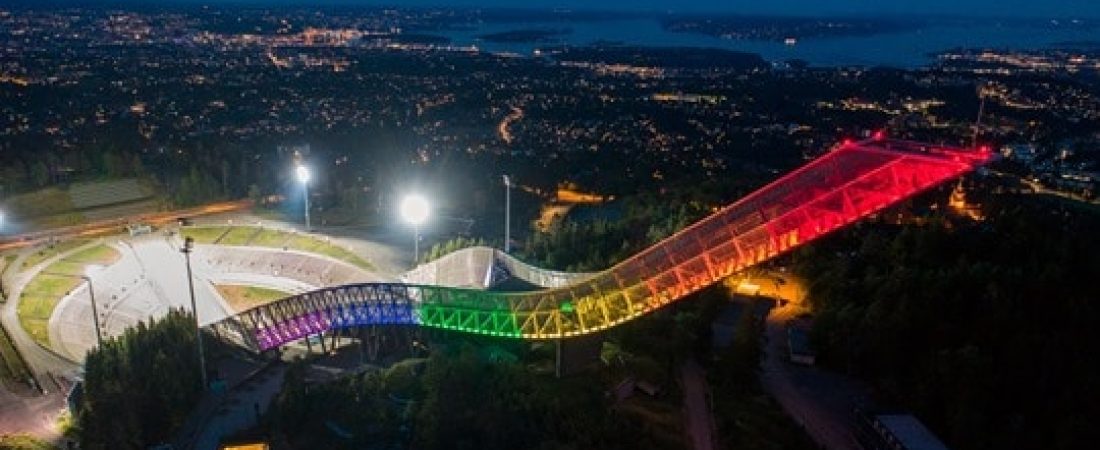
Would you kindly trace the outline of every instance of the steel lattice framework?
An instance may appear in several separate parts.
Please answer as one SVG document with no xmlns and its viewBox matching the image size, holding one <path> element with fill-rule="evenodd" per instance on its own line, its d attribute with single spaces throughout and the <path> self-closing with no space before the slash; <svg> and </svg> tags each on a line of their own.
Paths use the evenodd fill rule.
<svg viewBox="0 0 1100 450">
<path fill-rule="evenodd" d="M 363 284 L 332 287 L 297 295 L 245 311 L 211 325 L 220 335 L 252 350 L 261 351 L 328 330 L 363 325 L 418 325 L 524 339 L 560 339 L 600 331 L 648 313 L 748 267 L 774 257 L 940 183 L 966 173 L 993 158 L 988 150 L 972 151 L 897 140 L 875 139 L 840 145 L 824 155 L 611 268 L 569 286 L 530 292 L 509 293 L 409 284 Z"/>
</svg>

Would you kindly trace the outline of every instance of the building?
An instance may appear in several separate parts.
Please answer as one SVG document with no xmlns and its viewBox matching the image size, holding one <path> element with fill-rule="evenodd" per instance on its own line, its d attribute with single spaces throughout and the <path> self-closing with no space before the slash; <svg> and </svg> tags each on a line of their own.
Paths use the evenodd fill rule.
<svg viewBox="0 0 1100 450">
<path fill-rule="evenodd" d="M 865 450 L 948 450 L 947 446 L 913 415 L 904 413 L 891 413 L 887 414 L 872 414 L 863 416 L 858 435 L 861 444 Z"/>
<path fill-rule="evenodd" d="M 816 356 L 810 346 L 806 328 L 797 324 L 791 324 L 787 329 L 787 341 L 790 361 L 797 364 L 801 364 L 811 366 L 816 363 Z"/>
</svg>

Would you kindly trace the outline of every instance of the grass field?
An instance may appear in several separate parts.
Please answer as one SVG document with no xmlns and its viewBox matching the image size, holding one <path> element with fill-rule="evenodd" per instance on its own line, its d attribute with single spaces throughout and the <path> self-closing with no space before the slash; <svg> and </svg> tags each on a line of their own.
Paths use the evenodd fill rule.
<svg viewBox="0 0 1100 450">
<path fill-rule="evenodd" d="M 187 227 L 182 229 L 181 234 L 185 237 L 191 237 L 195 243 L 202 244 L 211 244 L 227 231 L 227 227 Z"/>
<path fill-rule="evenodd" d="M 267 247 L 283 247 L 284 245 L 291 236 L 291 234 L 285 231 L 268 229 L 264 229 L 256 236 L 251 245 Z"/>
<path fill-rule="evenodd" d="M 32 228 L 39 229 L 49 229 L 77 225 L 85 222 L 86 218 L 82 213 L 76 212 L 67 212 L 53 215 L 32 218 L 28 219 Z"/>
<path fill-rule="evenodd" d="M 15 217 L 31 218 L 54 215 L 65 213 L 73 209 L 70 196 L 67 192 L 57 187 L 43 189 L 33 192 L 15 195 L 4 201 L 4 209 Z"/>
<path fill-rule="evenodd" d="M 79 277 L 85 273 L 87 266 L 94 265 L 106 266 L 115 262 L 121 256 L 114 248 L 101 244 L 77 252 L 48 266 L 34 277 L 23 289 L 17 309 L 17 314 L 24 330 L 37 342 L 44 346 L 49 347 L 48 322 L 59 300 L 84 282 Z"/>
<path fill-rule="evenodd" d="M 26 381 L 29 376 L 28 372 L 17 352 L 6 330 L 0 327 L 0 378 L 22 383 Z"/>
<path fill-rule="evenodd" d="M 84 245 L 89 241 L 85 239 L 73 239 L 59 242 L 36 249 L 34 253 L 30 255 L 25 259 L 20 271 L 30 268 L 52 257 Z"/>
<path fill-rule="evenodd" d="M 101 244 L 77 252 L 65 258 L 63 261 L 88 264 L 108 265 L 114 263 L 119 259 L 120 255 L 116 250 L 107 245 Z"/>
<path fill-rule="evenodd" d="M 348 250 L 338 246 L 321 242 L 319 245 L 308 251 L 328 256 L 368 270 L 374 269 L 372 265 L 364 259 Z"/>
<path fill-rule="evenodd" d="M 22 327 L 34 340 L 44 346 L 49 347 L 48 328 L 48 321 L 53 311 L 60 299 L 82 283 L 81 279 L 53 275 L 39 274 L 23 289 L 17 309 L 17 313 Z"/>
<path fill-rule="evenodd" d="M 281 291 L 260 287 L 224 284 L 226 285 L 214 285 L 217 290 L 236 312 L 239 312 L 283 298 L 290 296 L 291 294 Z"/>
<path fill-rule="evenodd" d="M 311 252 L 321 249 L 327 245 L 324 241 L 308 236 L 296 235 L 288 243 L 288 247 L 296 249 L 300 251 Z"/>
<path fill-rule="evenodd" d="M 373 269 L 372 265 L 364 259 L 349 250 L 312 235 L 308 235 L 280 230 L 247 226 L 186 227 L 181 234 L 185 236 L 190 236 L 198 243 L 211 243 L 224 233 L 226 234 L 217 245 L 247 245 L 292 250 L 323 255 L 369 270 Z"/>
<path fill-rule="evenodd" d="M 57 450 L 57 447 L 47 442 L 31 436 L 23 434 L 17 434 L 13 435 L 6 435 L 0 436 L 0 449 L 7 450 Z"/>
<path fill-rule="evenodd" d="M 254 234 L 258 231 L 258 227 L 232 227 L 228 233 L 217 243 L 220 245 L 247 245 Z"/>
</svg>

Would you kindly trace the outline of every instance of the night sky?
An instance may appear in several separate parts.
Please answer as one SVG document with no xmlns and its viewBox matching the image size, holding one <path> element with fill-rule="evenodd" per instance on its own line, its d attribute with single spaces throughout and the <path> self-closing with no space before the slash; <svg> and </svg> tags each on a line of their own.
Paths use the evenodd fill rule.
<svg viewBox="0 0 1100 450">
<path fill-rule="evenodd" d="M 167 3 L 177 2 L 196 3 L 241 3 L 277 5 L 298 4 L 352 4 L 398 6 L 453 6 L 472 7 L 574 8 L 620 10 L 692 11 L 699 12 L 703 11 L 797 15 L 834 14 L 859 14 L 863 15 L 931 13 L 935 14 L 1030 17 L 1079 17 L 1100 18 L 1100 0 L 596 0 L 526 0 L 519 2 L 510 0 L 163 0 Z"/>
</svg>

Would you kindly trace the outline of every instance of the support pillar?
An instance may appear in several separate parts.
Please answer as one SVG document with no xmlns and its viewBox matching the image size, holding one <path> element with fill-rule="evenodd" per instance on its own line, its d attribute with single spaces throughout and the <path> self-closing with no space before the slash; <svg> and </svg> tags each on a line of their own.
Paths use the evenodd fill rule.
<svg viewBox="0 0 1100 450">
<path fill-rule="evenodd" d="M 562 351 L 563 339 L 556 339 L 555 342 L 555 374 L 556 378 L 561 378 L 562 374 Z"/>
</svg>

